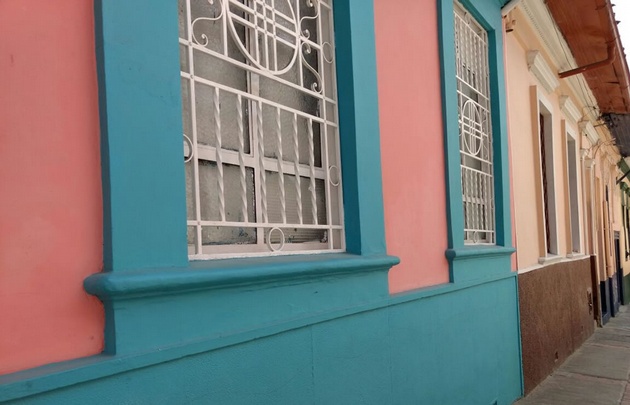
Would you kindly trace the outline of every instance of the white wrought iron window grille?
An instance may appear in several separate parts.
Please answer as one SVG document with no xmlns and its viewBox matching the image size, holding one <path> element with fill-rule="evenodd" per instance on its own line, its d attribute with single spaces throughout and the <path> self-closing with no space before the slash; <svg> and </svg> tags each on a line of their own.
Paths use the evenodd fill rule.
<svg viewBox="0 0 630 405">
<path fill-rule="evenodd" d="M 332 0 L 179 0 L 180 54 L 181 63 L 189 257 L 193 259 L 343 251 L 345 247 L 342 208 L 342 194 L 336 94 Z"/>
<path fill-rule="evenodd" d="M 455 41 L 459 131 L 464 220 L 464 239 L 466 244 L 496 244 L 495 231 L 495 218 L 493 164 L 489 61 L 488 50 L 488 36 L 486 31 L 459 3 L 455 2 Z"/>
</svg>

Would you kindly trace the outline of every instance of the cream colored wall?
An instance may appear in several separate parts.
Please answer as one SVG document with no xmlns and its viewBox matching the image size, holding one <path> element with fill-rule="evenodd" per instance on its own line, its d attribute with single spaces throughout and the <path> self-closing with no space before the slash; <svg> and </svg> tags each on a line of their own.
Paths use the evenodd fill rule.
<svg viewBox="0 0 630 405">
<path fill-rule="evenodd" d="M 536 158 L 535 142 L 531 135 L 533 131 L 531 118 L 530 83 L 525 51 L 512 34 L 506 36 L 508 82 L 507 87 L 509 103 L 508 107 L 509 121 L 509 131 L 512 161 L 514 205 L 514 224 L 516 231 L 517 255 L 517 267 L 521 268 L 529 264 L 537 263 L 538 257 L 538 246 L 540 242 L 539 230 L 532 218 L 539 218 L 540 210 L 537 176 L 533 175 Z"/>
<path fill-rule="evenodd" d="M 539 81 L 529 70 L 527 62 L 527 50 L 538 50 L 552 69 L 558 71 L 559 67 L 553 65 L 523 14 L 518 9 L 509 16 L 517 22 L 514 31 L 506 35 L 508 80 L 507 85 L 509 100 L 508 108 L 513 174 L 516 239 L 518 254 L 517 266 L 520 270 L 539 265 L 539 260 L 546 252 L 540 161 L 540 147 L 538 127 L 538 98 L 549 108 L 552 115 L 554 192 L 558 257 L 565 257 L 572 253 L 568 184 L 566 130 L 572 131 L 576 136 L 576 147 L 581 148 L 581 135 L 577 124 L 564 116 L 560 106 L 560 96 L 568 95 L 578 108 L 582 108 L 578 103 L 578 99 L 567 85 L 560 80 L 561 84 L 555 91 L 548 93 Z M 582 167 L 578 150 L 576 158 L 578 166 L 578 194 L 582 206 Z M 580 205 L 580 231 L 583 253 L 585 240 L 583 210 Z"/>
<path fill-rule="evenodd" d="M 590 252 L 597 255 L 597 271 L 599 282 L 612 275 L 616 272 L 614 250 L 614 230 L 621 231 L 620 199 L 616 180 L 620 174 L 615 164 L 621 159 L 618 151 L 612 144 L 612 139 L 610 134 L 604 126 L 598 126 L 597 130 L 600 140 L 596 145 L 584 144 L 586 159 L 595 161 L 594 174 L 595 194 L 592 200 L 594 216 L 594 241 L 595 247 Z M 605 201 L 606 185 L 609 190 L 609 201 L 607 206 Z M 590 182 L 590 173 L 587 173 L 587 182 Z M 585 203 L 591 204 L 590 198 Z M 624 251 L 622 247 L 622 255 Z"/>
<path fill-rule="evenodd" d="M 580 202 L 582 201 L 582 166 L 580 148 L 580 140 L 581 136 L 579 128 L 577 124 L 565 119 L 561 121 L 561 134 L 564 136 L 562 142 L 563 146 L 562 155 L 566 161 L 563 167 L 565 183 L 564 190 L 564 199 L 560 202 L 564 205 L 565 213 L 564 218 L 566 251 L 573 253 L 573 242 L 570 201 L 569 177 L 569 167 L 568 156 L 570 152 L 568 144 L 569 140 L 573 140 L 575 143 L 574 157 L 576 162 L 577 180 L 578 214 L 579 244 L 581 253 L 585 252 L 584 243 L 584 224 L 582 219 L 583 208 Z"/>
</svg>

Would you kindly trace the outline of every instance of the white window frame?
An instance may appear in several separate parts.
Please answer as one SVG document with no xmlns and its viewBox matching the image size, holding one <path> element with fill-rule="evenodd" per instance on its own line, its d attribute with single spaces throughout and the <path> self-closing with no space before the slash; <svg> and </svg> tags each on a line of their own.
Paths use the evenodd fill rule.
<svg viewBox="0 0 630 405">
<path fill-rule="evenodd" d="M 567 185 L 569 206 L 568 207 L 569 211 L 570 241 L 571 239 L 569 256 L 580 254 L 583 250 L 582 241 L 582 225 L 581 221 L 582 215 L 580 202 L 581 188 L 580 186 L 581 182 L 579 167 L 579 140 L 577 136 L 577 132 L 564 121 L 564 131 L 566 138 L 566 154 L 567 176 Z"/>
<path fill-rule="evenodd" d="M 557 256 L 559 252 L 558 237 L 557 202 L 556 189 L 556 183 L 554 167 L 555 162 L 554 158 L 556 154 L 554 148 L 554 117 L 552 104 L 540 92 L 537 86 L 533 86 L 533 91 L 536 96 L 536 106 L 535 110 L 536 133 L 538 149 L 537 151 L 539 163 L 538 168 L 538 174 L 540 181 L 540 201 L 542 209 L 542 220 L 543 240 L 545 249 L 541 258 Z M 547 195 L 548 199 L 545 204 L 543 185 L 543 166 L 541 144 L 540 114 L 545 117 L 544 139 L 545 145 L 545 163 L 547 182 Z M 547 244 L 546 232 L 546 222 L 548 222 L 550 234 L 549 239 L 551 243 Z M 549 219 L 545 214 L 545 205 L 546 203 Z"/>
</svg>

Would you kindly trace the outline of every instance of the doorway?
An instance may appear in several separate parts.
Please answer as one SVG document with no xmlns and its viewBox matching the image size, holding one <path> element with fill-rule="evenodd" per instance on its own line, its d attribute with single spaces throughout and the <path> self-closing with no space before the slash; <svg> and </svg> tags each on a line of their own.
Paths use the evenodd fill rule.
<svg viewBox="0 0 630 405">
<path fill-rule="evenodd" d="M 615 272 L 611 278 L 610 286 L 611 292 L 610 296 L 611 300 L 611 315 L 616 316 L 619 311 L 620 306 L 622 298 L 622 279 L 623 271 L 621 267 L 620 254 L 621 253 L 620 246 L 620 234 L 618 231 L 614 231 L 615 267 Z"/>
</svg>

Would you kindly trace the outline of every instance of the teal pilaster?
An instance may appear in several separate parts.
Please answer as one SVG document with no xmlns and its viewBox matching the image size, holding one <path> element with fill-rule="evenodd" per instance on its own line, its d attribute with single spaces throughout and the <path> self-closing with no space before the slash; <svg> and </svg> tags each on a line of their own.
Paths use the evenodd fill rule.
<svg viewBox="0 0 630 405">
<path fill-rule="evenodd" d="M 104 219 L 104 251 L 106 271 L 134 270 L 140 268 L 182 266 L 187 264 L 185 186 L 182 147 L 181 103 L 180 88 L 177 13 L 177 2 L 148 0 L 110 1 L 96 0 L 95 7 L 103 171 Z"/>
<path fill-rule="evenodd" d="M 500 246 L 511 247 L 512 243 L 511 200 L 509 169 L 509 154 L 507 116 L 507 100 L 505 84 L 503 30 L 502 17 L 499 7 L 488 7 L 483 14 L 492 22 L 489 34 L 490 46 L 489 59 L 491 74 L 494 79 L 490 83 L 490 88 L 492 100 L 492 111 L 494 139 L 493 138 L 495 202 L 497 237 L 496 243 Z"/>
<path fill-rule="evenodd" d="M 462 248 L 464 244 L 464 231 L 463 204 L 461 183 L 458 124 L 456 73 L 456 66 L 454 48 L 455 39 L 454 32 L 453 0 L 438 0 L 438 32 L 441 67 L 442 107 L 445 139 L 446 188 L 447 194 L 448 246 L 452 249 Z"/>
<path fill-rule="evenodd" d="M 378 104 L 373 2 L 362 0 L 334 1 L 335 25 L 336 57 L 340 123 L 341 153 L 343 168 L 346 241 L 348 252 L 358 254 L 385 254 L 385 243 L 381 164 L 380 160 L 379 115 Z"/>
</svg>

